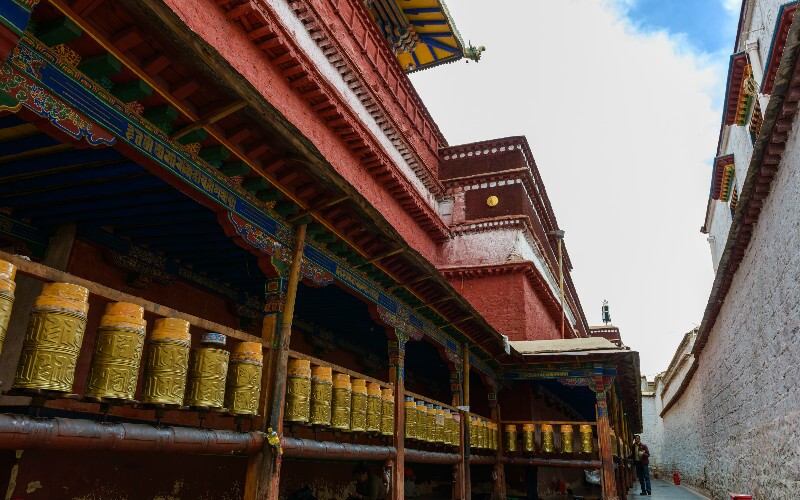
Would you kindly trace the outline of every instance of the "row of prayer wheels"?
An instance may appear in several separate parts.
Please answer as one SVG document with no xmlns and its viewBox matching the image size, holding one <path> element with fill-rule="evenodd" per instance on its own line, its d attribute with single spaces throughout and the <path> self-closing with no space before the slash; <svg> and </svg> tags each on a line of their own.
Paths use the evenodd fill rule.
<svg viewBox="0 0 800 500">
<path fill-rule="evenodd" d="M 230 413 L 238 415 L 257 415 L 263 363 L 261 344 L 256 342 L 239 342 L 231 352 L 221 348 L 226 344 L 226 335 L 210 332 L 201 337 L 201 347 L 191 349 L 190 324 L 186 321 L 174 318 L 157 319 L 149 340 L 143 380 L 142 400 L 144 404 L 200 407 L 210 409 L 226 408 Z M 30 317 L 13 385 L 16 390 L 70 394 L 74 385 L 75 369 L 82 346 L 87 321 L 89 292 L 86 288 L 68 283 L 46 283 L 35 301 Z M 86 385 L 86 396 L 95 400 L 120 403 L 133 402 L 145 343 L 146 327 L 143 308 L 135 304 L 115 302 L 107 304 L 98 329 Z M 15 267 L 11 264 L 0 260 L 0 349 L 4 339 L 13 300 Z"/>
<path fill-rule="evenodd" d="M 498 450 L 498 438 L 499 428 L 497 424 L 474 416 L 470 416 L 470 447 L 474 449 Z"/>
<path fill-rule="evenodd" d="M 521 425 L 521 451 L 528 453 L 536 452 L 535 425 L 531 423 Z M 555 452 L 554 426 L 550 424 L 541 424 L 540 428 L 541 434 L 541 444 L 539 450 L 546 453 L 551 453 Z M 561 439 L 560 453 L 574 453 L 574 426 L 569 424 L 560 425 Z M 583 424 L 579 426 L 580 438 L 580 453 L 592 453 L 594 449 L 592 425 Z M 519 452 L 517 425 L 507 424 L 504 429 L 505 433 L 505 449 L 509 452 Z"/>
<path fill-rule="evenodd" d="M 442 444 L 448 446 L 459 446 L 460 438 L 460 415 L 438 404 L 430 403 L 420 400 L 416 400 L 411 396 L 406 396 L 405 405 L 405 439 L 415 441 Z"/>
<path fill-rule="evenodd" d="M 394 400 L 393 389 L 383 388 L 378 383 L 367 383 L 366 379 L 352 378 L 346 374 L 333 372 L 330 367 L 311 365 L 310 361 L 298 359 L 290 359 L 287 368 L 287 384 L 285 402 L 284 420 L 291 423 L 318 426 L 340 431 L 373 433 L 383 435 L 394 435 Z"/>
</svg>

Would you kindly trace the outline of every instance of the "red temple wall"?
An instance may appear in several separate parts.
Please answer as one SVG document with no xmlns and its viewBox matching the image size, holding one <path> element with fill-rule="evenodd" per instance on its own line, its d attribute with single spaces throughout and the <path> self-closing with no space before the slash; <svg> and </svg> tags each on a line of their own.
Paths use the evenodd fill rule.
<svg viewBox="0 0 800 500">
<path fill-rule="evenodd" d="M 524 274 L 520 273 L 489 275 L 478 277 L 451 278 L 450 282 L 491 325 L 500 333 L 506 335 L 512 340 L 539 340 L 560 338 L 560 324 L 556 324 Z"/>
<path fill-rule="evenodd" d="M 310 110 L 308 105 L 295 91 L 261 51 L 250 41 L 242 30 L 232 25 L 220 8 L 209 1 L 198 2 L 193 0 L 164 0 L 166 4 L 178 15 L 187 26 L 217 50 L 231 65 L 245 79 L 303 135 L 308 138 L 335 170 L 375 207 L 381 207 L 381 213 L 407 242 L 430 261 L 435 262 L 436 243 L 430 236 L 398 202 L 385 186 L 378 182 L 361 165 L 358 158 L 335 133 Z M 335 78 L 342 78 L 336 73 Z M 363 119 L 372 120 L 371 116 Z"/>
</svg>

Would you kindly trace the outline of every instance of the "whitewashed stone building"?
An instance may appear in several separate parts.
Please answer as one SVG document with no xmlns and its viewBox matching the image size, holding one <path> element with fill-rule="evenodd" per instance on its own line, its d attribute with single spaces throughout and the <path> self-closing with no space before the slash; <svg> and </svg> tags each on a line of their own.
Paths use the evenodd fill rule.
<svg viewBox="0 0 800 500">
<path fill-rule="evenodd" d="M 708 236 L 716 276 L 701 325 L 696 333 L 688 334 L 656 389 L 663 436 L 660 463 L 680 473 L 683 481 L 708 491 L 713 498 L 728 498 L 728 492 L 750 493 L 758 500 L 800 498 L 800 352 L 800 142 L 797 113 L 800 96 L 800 68 L 797 64 L 800 17 L 794 18 L 797 2 L 784 3 L 778 0 L 744 0 L 729 72 L 719 142 L 712 168 L 708 208 L 702 229 Z"/>
</svg>

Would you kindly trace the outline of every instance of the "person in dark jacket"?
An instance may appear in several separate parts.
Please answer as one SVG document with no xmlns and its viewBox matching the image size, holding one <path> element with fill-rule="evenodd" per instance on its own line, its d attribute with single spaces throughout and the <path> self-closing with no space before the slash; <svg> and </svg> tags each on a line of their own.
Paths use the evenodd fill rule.
<svg viewBox="0 0 800 500">
<path fill-rule="evenodd" d="M 386 488 L 382 480 L 371 472 L 365 463 L 361 463 L 354 469 L 353 474 L 356 480 L 356 492 L 350 496 L 350 500 L 384 500 L 386 497 Z"/>
<path fill-rule="evenodd" d="M 645 444 L 641 443 L 641 439 L 639 435 L 635 435 L 631 458 L 634 462 L 636 466 L 637 475 L 640 483 L 641 489 L 640 495 L 651 495 L 650 471 L 649 466 L 649 458 L 650 454 L 649 449 Z"/>
</svg>

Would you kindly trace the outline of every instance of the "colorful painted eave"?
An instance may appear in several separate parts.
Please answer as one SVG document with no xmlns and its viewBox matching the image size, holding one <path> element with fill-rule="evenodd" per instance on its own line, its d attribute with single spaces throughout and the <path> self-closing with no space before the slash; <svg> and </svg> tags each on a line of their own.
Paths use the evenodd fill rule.
<svg viewBox="0 0 800 500">
<path fill-rule="evenodd" d="M 731 154 L 715 158 L 712 176 L 710 198 L 713 200 L 728 201 L 730 194 L 730 189 L 735 170 L 734 163 L 734 155 Z"/>
<path fill-rule="evenodd" d="M 780 62 L 787 40 L 790 26 L 793 20 L 797 7 L 797 2 L 794 1 L 781 6 L 777 17 L 769 52 L 767 58 L 767 62 L 765 70 L 765 76 L 762 83 L 761 93 L 766 94 L 772 94 L 775 79 Z"/>
<path fill-rule="evenodd" d="M 483 49 L 465 45 L 457 28 L 443 0 L 367 0 L 366 4 L 373 18 L 380 28 L 403 70 L 409 73 L 457 61 L 465 57 L 478 61 Z"/>
<path fill-rule="evenodd" d="M 732 55 L 730 59 L 725 100 L 724 99 L 723 120 L 723 125 L 733 125 L 737 123 L 737 118 L 739 114 L 740 102 L 744 96 L 743 85 L 747 76 L 747 56 L 743 51 Z"/>
</svg>

